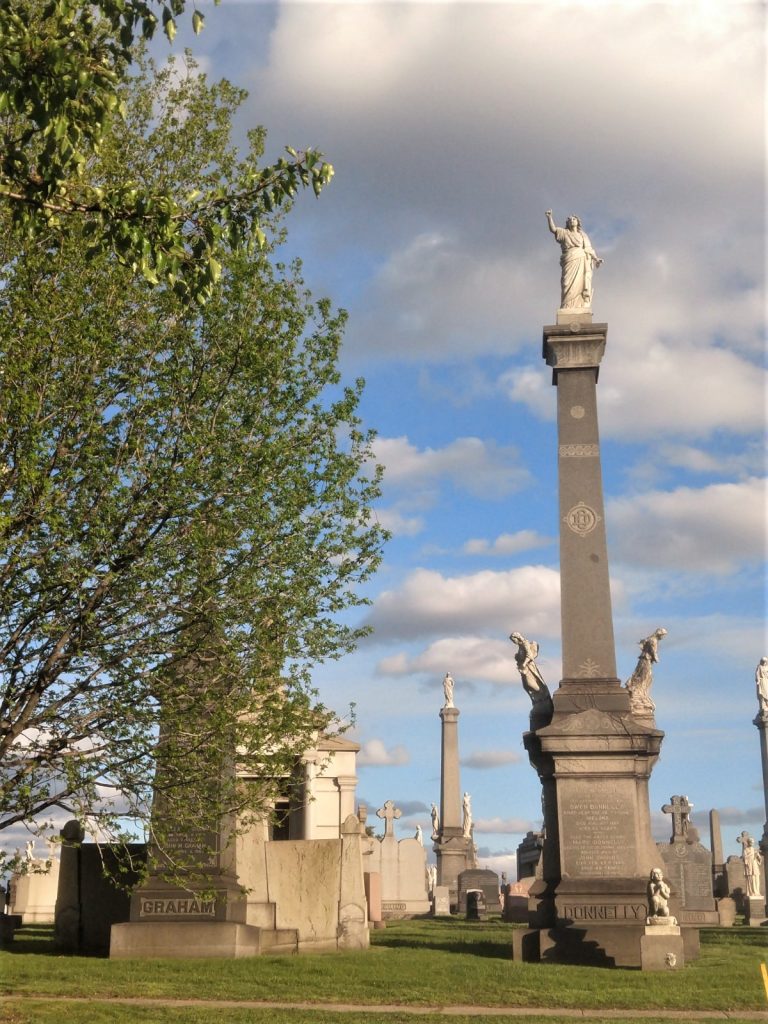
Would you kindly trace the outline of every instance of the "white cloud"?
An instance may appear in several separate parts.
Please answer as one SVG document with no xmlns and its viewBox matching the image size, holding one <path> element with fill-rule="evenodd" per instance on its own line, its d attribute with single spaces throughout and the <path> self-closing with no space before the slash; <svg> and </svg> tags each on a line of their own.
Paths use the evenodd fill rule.
<svg viewBox="0 0 768 1024">
<path fill-rule="evenodd" d="M 507 880 L 511 881 L 516 879 L 516 855 L 514 852 L 504 853 L 495 853 L 484 848 L 478 852 L 478 860 L 480 868 L 495 871 L 500 877 L 503 871 L 507 876 Z"/>
<path fill-rule="evenodd" d="M 376 516 L 380 525 L 394 535 L 399 536 L 415 536 L 425 529 L 425 519 L 421 516 L 410 516 L 396 507 L 376 508 Z"/>
<path fill-rule="evenodd" d="M 552 545 L 556 538 L 546 537 L 533 530 L 521 530 L 513 534 L 505 533 L 499 535 L 492 541 L 482 538 L 470 539 L 463 546 L 464 553 L 471 555 L 494 555 L 503 556 L 515 554 L 525 550 Z"/>
<path fill-rule="evenodd" d="M 379 739 L 373 738 L 362 745 L 357 757 L 358 766 L 400 766 L 409 763 L 410 755 L 407 749 L 401 745 L 397 745 L 388 750 L 383 742 Z"/>
<path fill-rule="evenodd" d="M 354 4 L 313 7 L 281 5 L 271 37 L 268 65 L 256 71 L 252 120 L 280 127 L 280 138 L 321 140 L 339 172 L 320 209 L 309 214 L 323 251 L 366 250 L 360 224 L 378 251 L 360 285 L 348 346 L 374 354 L 440 359 L 479 352 L 509 352 L 525 343 L 557 301 L 557 253 L 544 224 L 543 210 L 552 205 L 561 219 L 573 209 L 582 216 L 606 262 L 597 280 L 596 303 L 619 339 L 635 338 L 639 352 L 652 340 L 695 341 L 698 352 L 716 335 L 757 352 L 763 293 L 762 203 L 764 163 L 762 16 L 759 5 L 719 5 L 716 14 L 703 16 L 701 4 L 663 4 L 650 19 L 644 4 L 595 4 L 568 18 L 555 4 Z M 579 88 L 570 88 L 565 77 L 577 53 Z M 542 39 L 553 74 L 539 75 Z"/>
<path fill-rule="evenodd" d="M 384 658 L 377 664 L 377 671 L 383 675 L 398 676 L 427 674 L 440 680 L 448 669 L 456 680 L 457 691 L 461 690 L 463 680 L 481 681 L 498 685 L 515 687 L 513 693 L 517 692 L 517 704 L 524 707 L 528 702 L 522 687 L 518 687 L 519 676 L 514 658 L 515 649 L 510 642 L 486 637 L 472 636 L 443 637 L 433 642 L 415 656 L 400 652 Z M 538 663 L 545 679 L 555 680 L 561 677 L 561 668 L 558 660 L 540 656 Z"/>
<path fill-rule="evenodd" d="M 509 818 L 493 817 L 495 818 L 480 819 L 476 820 L 474 824 L 475 833 L 508 834 L 525 834 L 526 832 L 535 828 L 534 823 L 529 820 L 521 818 Z"/>
<path fill-rule="evenodd" d="M 611 531 L 614 560 L 642 567 L 700 572 L 727 573 L 743 562 L 761 560 L 766 554 L 766 482 L 755 477 L 739 483 L 720 483 L 701 488 L 680 487 L 672 491 L 657 491 L 614 499 L 607 503 L 607 516 Z"/>
<path fill-rule="evenodd" d="M 559 572 L 541 565 L 520 567 L 503 572 L 486 570 L 467 575 L 447 577 L 435 571 L 421 568 L 410 574 L 398 589 L 384 591 L 376 599 L 367 621 L 375 628 L 375 640 L 412 638 L 433 634 L 466 634 L 476 632 L 498 632 L 505 636 L 513 629 L 529 634 L 551 636 L 558 635 L 560 609 Z"/>
<path fill-rule="evenodd" d="M 447 479 L 457 488 L 483 498 L 500 498 L 524 486 L 530 480 L 528 471 L 519 465 L 517 449 L 511 446 L 501 446 L 492 441 L 484 441 L 476 437 L 460 437 L 440 449 L 429 448 L 419 449 L 405 437 L 376 439 L 375 446 L 376 459 L 385 467 L 385 486 L 414 487 L 423 490 L 426 485 Z"/>
<path fill-rule="evenodd" d="M 461 759 L 461 764 L 466 767 L 481 770 L 485 770 L 520 762 L 521 760 L 521 755 L 513 751 L 477 751 Z"/>
</svg>

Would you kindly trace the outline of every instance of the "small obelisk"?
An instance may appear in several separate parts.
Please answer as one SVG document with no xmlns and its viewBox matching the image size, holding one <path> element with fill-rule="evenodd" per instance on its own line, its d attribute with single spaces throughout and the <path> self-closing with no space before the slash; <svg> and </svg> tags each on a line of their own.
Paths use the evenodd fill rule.
<svg viewBox="0 0 768 1024">
<path fill-rule="evenodd" d="M 459 710 L 454 703 L 454 682 L 450 674 L 446 674 L 443 685 L 445 703 L 440 711 L 441 725 L 441 780 L 439 825 L 434 843 L 437 865 L 437 885 L 449 888 L 451 908 L 458 906 L 458 875 L 470 865 L 471 839 L 464 834 L 461 794 L 458 731 Z"/>
</svg>

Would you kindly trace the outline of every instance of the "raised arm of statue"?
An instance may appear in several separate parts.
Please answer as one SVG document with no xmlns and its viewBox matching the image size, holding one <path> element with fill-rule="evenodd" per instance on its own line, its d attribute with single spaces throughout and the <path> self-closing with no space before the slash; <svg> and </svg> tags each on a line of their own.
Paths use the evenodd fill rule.
<svg viewBox="0 0 768 1024">
<path fill-rule="evenodd" d="M 551 233 L 555 234 L 557 230 L 557 227 L 553 219 L 553 210 L 547 210 L 545 215 L 546 215 L 549 228 Z"/>
</svg>

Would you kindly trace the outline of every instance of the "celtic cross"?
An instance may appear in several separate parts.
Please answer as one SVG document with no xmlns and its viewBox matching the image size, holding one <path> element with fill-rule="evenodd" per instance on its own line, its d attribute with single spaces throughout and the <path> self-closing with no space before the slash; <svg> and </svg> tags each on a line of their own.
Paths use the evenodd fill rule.
<svg viewBox="0 0 768 1024">
<path fill-rule="evenodd" d="M 382 807 L 376 811 L 377 816 L 385 820 L 385 838 L 389 836 L 394 837 L 394 831 L 393 824 L 394 820 L 401 817 L 401 810 L 396 808 L 392 800 L 387 800 Z"/>
<path fill-rule="evenodd" d="M 673 824 L 672 842 L 683 840 L 688 835 L 689 815 L 693 808 L 686 796 L 675 795 L 670 798 L 670 803 L 662 806 L 663 813 L 671 815 Z"/>
</svg>

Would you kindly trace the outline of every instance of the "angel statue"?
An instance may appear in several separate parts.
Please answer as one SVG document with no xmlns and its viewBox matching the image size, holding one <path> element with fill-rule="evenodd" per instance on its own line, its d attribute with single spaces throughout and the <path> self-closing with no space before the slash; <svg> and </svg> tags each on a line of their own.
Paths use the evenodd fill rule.
<svg viewBox="0 0 768 1024">
<path fill-rule="evenodd" d="M 533 706 L 532 711 L 551 712 L 552 708 L 552 701 L 550 693 L 536 662 L 539 650 L 539 644 L 535 641 L 529 641 L 521 633 L 513 632 L 510 636 L 510 640 L 517 645 L 518 649 L 515 655 L 515 659 L 521 678 L 523 686 L 530 698 Z"/>
</svg>

